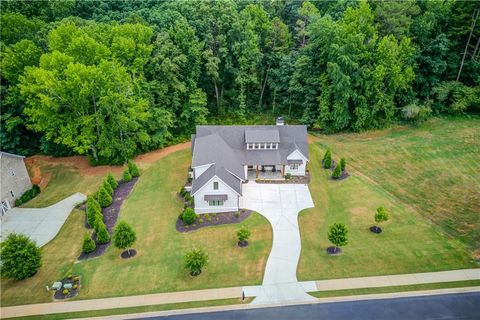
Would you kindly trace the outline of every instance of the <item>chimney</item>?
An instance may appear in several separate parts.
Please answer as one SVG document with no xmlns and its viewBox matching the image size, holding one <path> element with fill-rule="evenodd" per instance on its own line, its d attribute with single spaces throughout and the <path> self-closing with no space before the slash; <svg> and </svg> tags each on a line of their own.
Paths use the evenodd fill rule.
<svg viewBox="0 0 480 320">
<path fill-rule="evenodd" d="M 279 126 L 283 126 L 285 124 L 284 119 L 283 117 L 277 117 L 276 121 L 276 125 Z"/>
</svg>

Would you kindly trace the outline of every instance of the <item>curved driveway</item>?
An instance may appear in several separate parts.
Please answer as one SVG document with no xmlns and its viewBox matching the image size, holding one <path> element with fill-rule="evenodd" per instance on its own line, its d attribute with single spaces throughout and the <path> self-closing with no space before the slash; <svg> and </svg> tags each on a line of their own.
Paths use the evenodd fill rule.
<svg viewBox="0 0 480 320">
<path fill-rule="evenodd" d="M 313 297 L 307 294 L 306 291 L 315 291 L 308 286 L 315 286 L 315 282 L 300 284 L 297 280 L 296 271 L 301 249 L 301 242 L 298 224 L 298 213 L 305 208 L 310 208 L 314 206 L 307 184 L 258 184 L 253 181 L 243 185 L 242 191 L 243 195 L 240 199 L 240 207 L 254 210 L 266 217 L 272 225 L 273 231 L 273 242 L 272 249 L 267 262 L 262 286 L 244 287 L 245 296 L 256 296 L 252 304 L 265 304 L 298 301 L 315 301 Z"/>
</svg>

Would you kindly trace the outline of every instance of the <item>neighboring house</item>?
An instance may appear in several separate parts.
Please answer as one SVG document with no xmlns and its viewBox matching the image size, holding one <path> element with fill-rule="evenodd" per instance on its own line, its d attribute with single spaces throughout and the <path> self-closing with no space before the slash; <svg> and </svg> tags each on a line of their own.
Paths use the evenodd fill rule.
<svg viewBox="0 0 480 320">
<path fill-rule="evenodd" d="M 15 205 L 15 200 L 21 196 L 26 191 L 32 187 L 31 181 L 25 165 L 23 156 L 8 153 L 4 152 L 0 152 L 1 180 L 1 217 L 5 214 L 7 210 Z"/>
<path fill-rule="evenodd" d="M 254 126 L 196 126 L 196 135 L 192 135 L 192 148 L 193 156 L 192 160 L 193 178 L 191 190 L 191 194 L 194 198 L 195 213 L 210 213 L 230 211 L 235 211 L 239 209 L 239 198 L 242 194 L 242 184 L 250 180 L 254 180 L 258 178 L 269 179 L 284 179 L 285 174 L 304 176 L 308 159 L 307 126 L 299 125 L 284 125 L 283 119 L 279 118 L 276 125 Z"/>
</svg>

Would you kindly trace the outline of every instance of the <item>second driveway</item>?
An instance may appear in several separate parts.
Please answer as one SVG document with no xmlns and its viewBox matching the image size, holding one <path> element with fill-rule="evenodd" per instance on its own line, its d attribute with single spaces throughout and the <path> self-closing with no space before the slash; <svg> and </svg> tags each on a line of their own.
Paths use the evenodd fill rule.
<svg viewBox="0 0 480 320">
<path fill-rule="evenodd" d="M 278 303 L 296 301 L 309 301 L 314 299 L 305 292 L 305 286 L 297 282 L 296 271 L 301 249 L 301 242 L 298 224 L 298 214 L 301 210 L 313 207 L 314 205 L 307 185 L 299 184 L 258 184 L 253 181 L 243 185 L 243 195 L 240 199 L 240 207 L 254 210 L 266 217 L 272 225 L 273 231 L 273 245 L 267 263 L 262 286 L 245 288 L 246 295 L 256 296 L 254 304 Z"/>
</svg>

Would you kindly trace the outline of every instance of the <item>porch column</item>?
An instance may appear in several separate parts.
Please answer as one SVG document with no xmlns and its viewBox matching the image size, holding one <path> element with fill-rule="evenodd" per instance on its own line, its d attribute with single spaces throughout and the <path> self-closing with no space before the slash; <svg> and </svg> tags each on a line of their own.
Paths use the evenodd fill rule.
<svg viewBox="0 0 480 320">
<path fill-rule="evenodd" d="M 258 178 L 259 174 L 258 169 L 258 165 L 256 165 L 256 178 Z"/>
<path fill-rule="evenodd" d="M 282 165 L 282 170 L 281 171 L 282 173 L 282 177 L 285 177 L 285 165 Z"/>
</svg>

